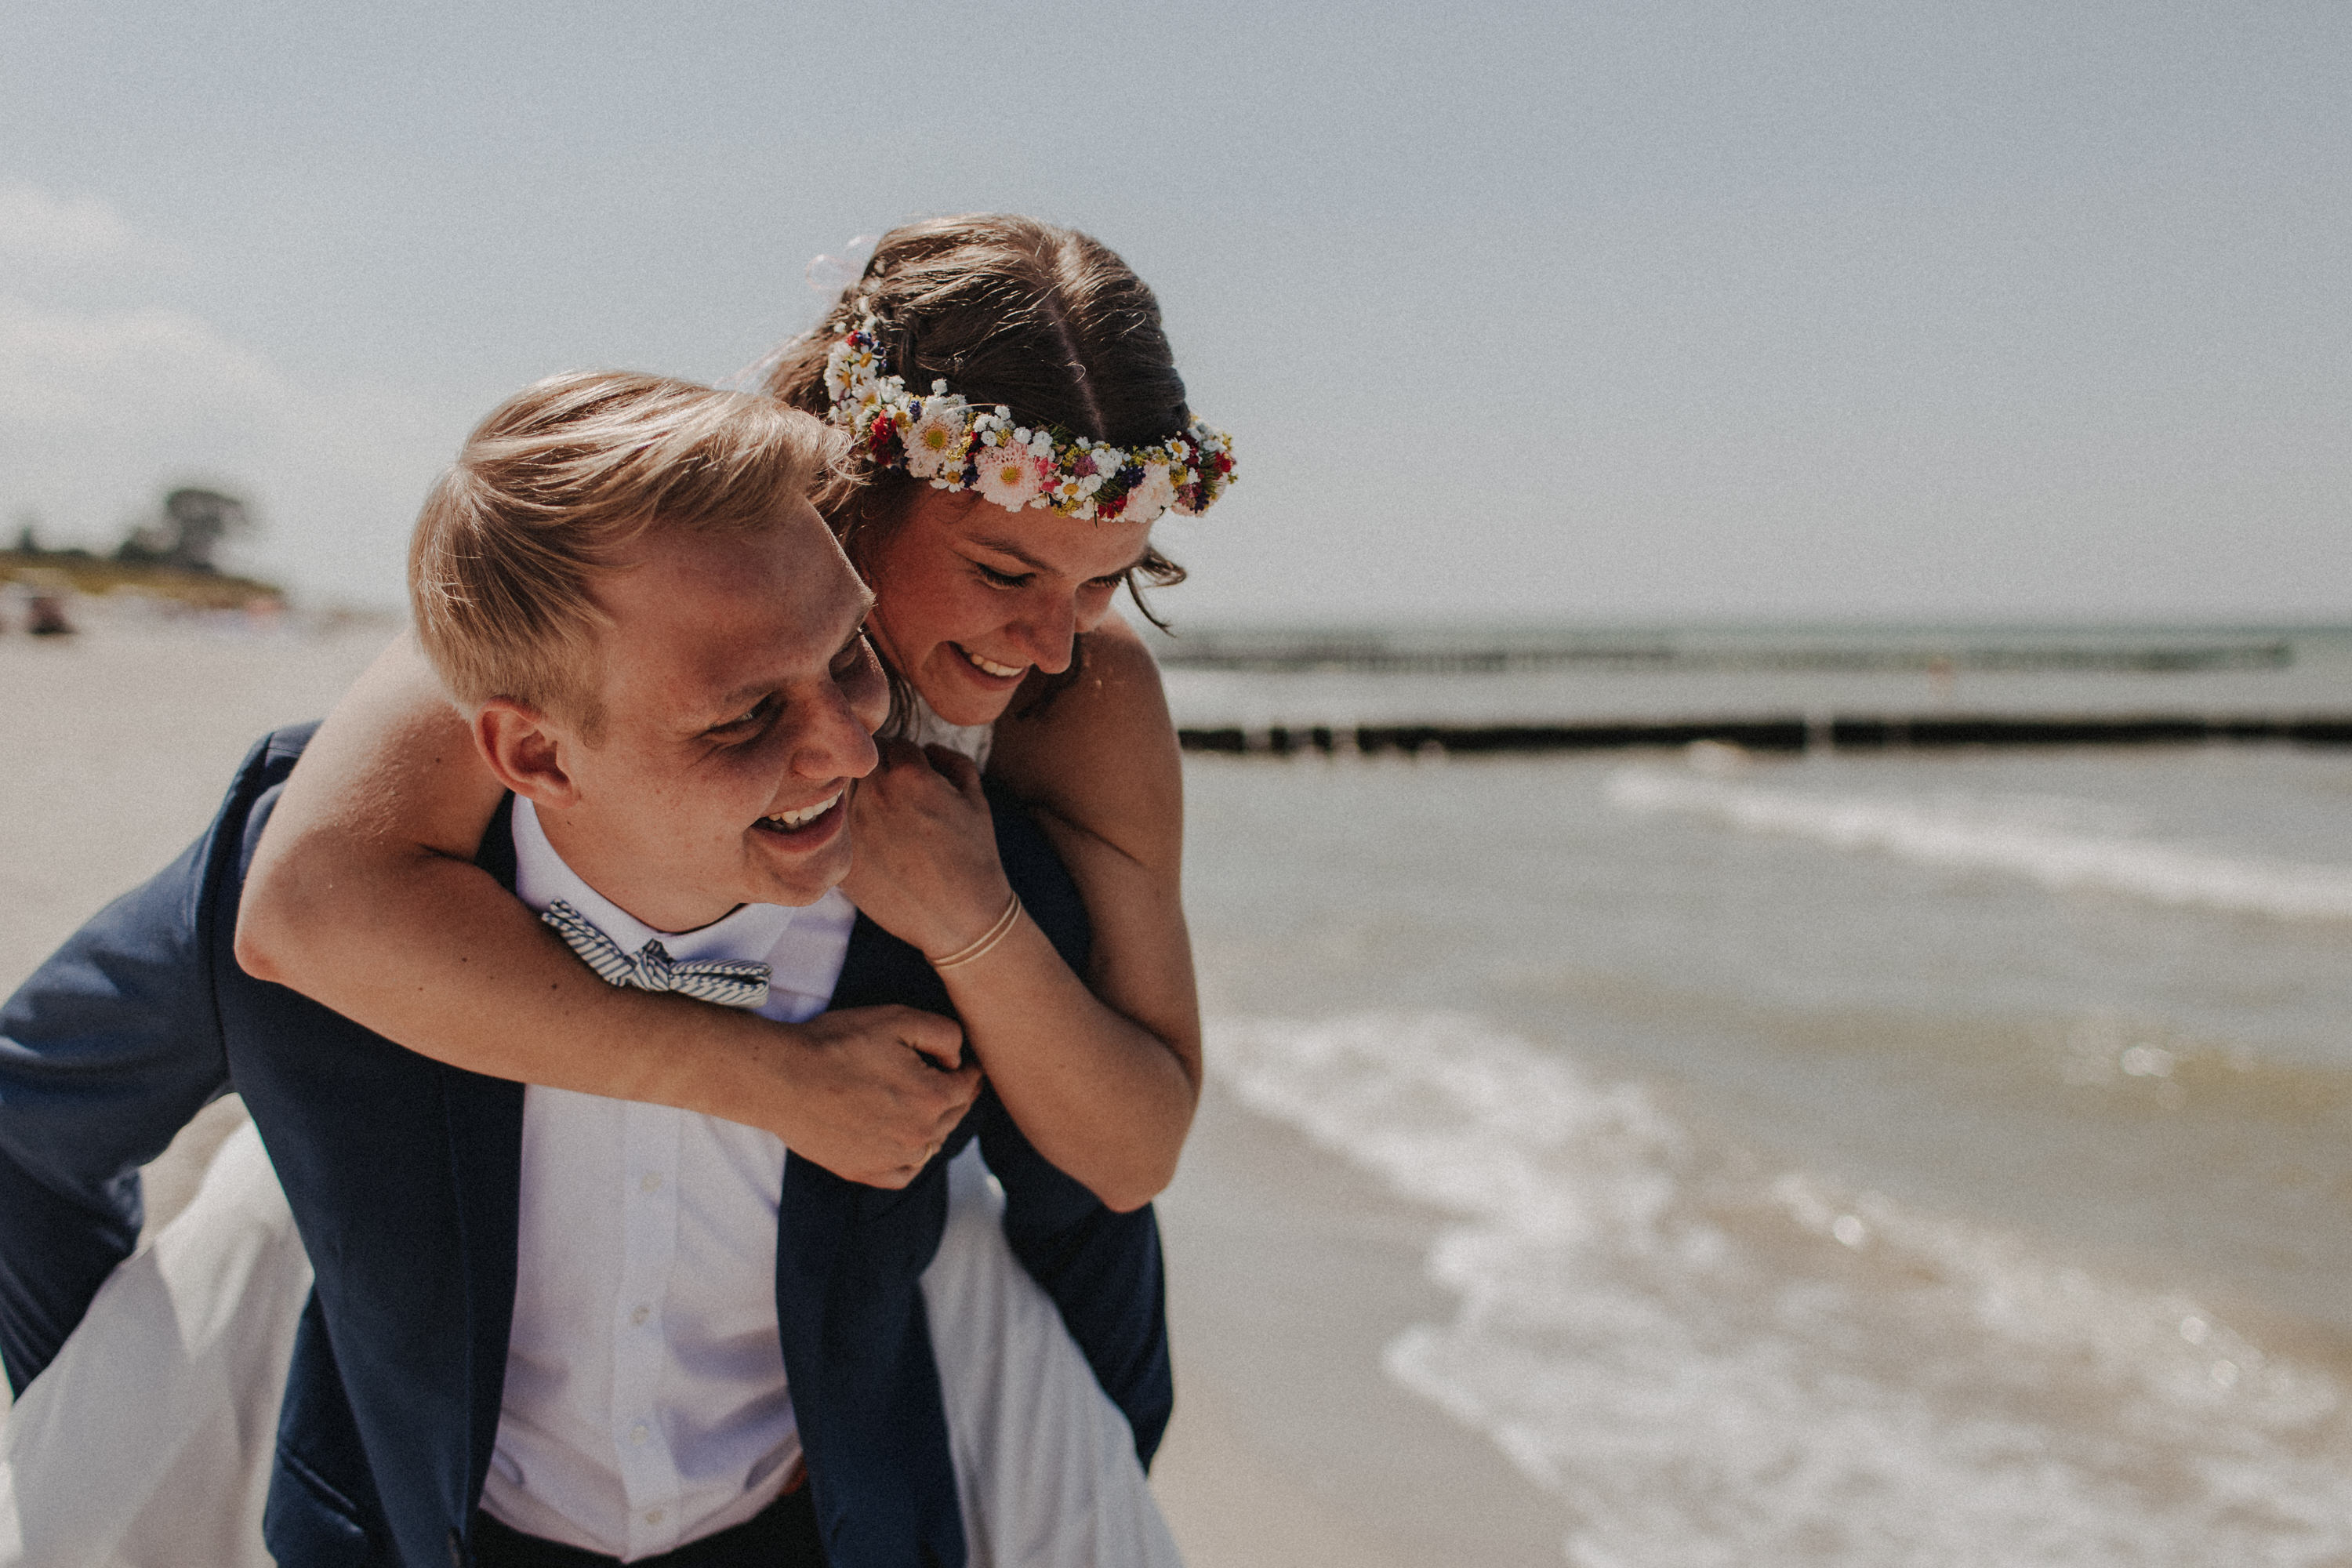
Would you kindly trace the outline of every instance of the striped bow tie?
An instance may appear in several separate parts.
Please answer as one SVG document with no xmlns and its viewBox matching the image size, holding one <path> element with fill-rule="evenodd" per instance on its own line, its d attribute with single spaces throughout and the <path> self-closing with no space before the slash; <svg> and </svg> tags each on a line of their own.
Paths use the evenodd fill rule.
<svg viewBox="0 0 2352 1568">
<path fill-rule="evenodd" d="M 651 941 L 632 956 L 568 902 L 555 900 L 541 913 L 541 920 L 558 931 L 579 957 L 605 982 L 617 986 L 633 986 L 651 992 L 671 992 L 722 1005 L 752 1008 L 766 1000 L 770 987 L 771 966 L 761 962 L 721 960 L 675 961 L 658 940 Z"/>
</svg>

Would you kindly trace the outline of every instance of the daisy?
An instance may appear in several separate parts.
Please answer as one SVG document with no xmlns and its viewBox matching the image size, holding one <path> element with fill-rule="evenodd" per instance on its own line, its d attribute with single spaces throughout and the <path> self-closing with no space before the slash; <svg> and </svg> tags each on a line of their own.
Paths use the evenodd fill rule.
<svg viewBox="0 0 2352 1568">
<path fill-rule="evenodd" d="M 961 474 L 970 431 L 967 405 L 960 398 L 936 397 L 925 403 L 922 415 L 903 434 L 907 471 L 918 479 L 935 479 L 952 472 Z"/>
<path fill-rule="evenodd" d="M 971 455 L 977 467 L 977 482 L 972 488 L 999 506 L 1016 510 L 1027 506 L 1038 494 L 1044 481 L 1044 466 L 1023 446 L 1005 445 L 977 449 Z"/>
</svg>

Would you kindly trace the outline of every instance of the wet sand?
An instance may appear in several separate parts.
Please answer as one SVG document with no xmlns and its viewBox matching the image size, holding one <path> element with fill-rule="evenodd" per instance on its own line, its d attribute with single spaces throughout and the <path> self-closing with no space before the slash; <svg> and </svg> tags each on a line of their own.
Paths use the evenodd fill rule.
<svg viewBox="0 0 2352 1568">
<path fill-rule="evenodd" d="M 1558 1506 L 1515 1472 L 1495 1447 L 1381 1373 L 1384 1346 L 1413 1323 L 1448 1321 L 1458 1310 L 1453 1296 L 1427 1279 L 1423 1265 L 1440 1221 L 1434 1212 L 1387 1198 L 1347 1163 L 1243 1109 L 1212 1080 L 1176 1182 L 1160 1205 L 1168 1255 L 1178 1410 L 1154 1474 L 1155 1487 L 1192 1568 L 1401 1568 L 1460 1563 L 1489 1568 L 1554 1568 L 1563 1561 Z"/>
</svg>

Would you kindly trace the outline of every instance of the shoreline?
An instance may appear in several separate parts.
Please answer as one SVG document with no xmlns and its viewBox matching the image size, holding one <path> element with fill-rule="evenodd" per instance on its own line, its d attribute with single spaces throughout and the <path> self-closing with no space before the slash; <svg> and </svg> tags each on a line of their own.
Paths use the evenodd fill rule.
<svg viewBox="0 0 2352 1568">
<path fill-rule="evenodd" d="M 1394 1568 L 1459 1561 L 1491 1568 L 1557 1568 L 1568 1518 L 1486 1440 L 1385 1375 L 1385 1346 L 1412 1323 L 1452 1321 L 1459 1300 L 1426 1277 L 1423 1259 L 1445 1219 L 1436 1212 L 1386 1194 L 1345 1160 L 1249 1111 L 1211 1077 L 1175 1183 L 1158 1205 L 1167 1249 L 1177 1410 L 1153 1476 L 1154 1487 L 1191 1568 Z"/>
</svg>

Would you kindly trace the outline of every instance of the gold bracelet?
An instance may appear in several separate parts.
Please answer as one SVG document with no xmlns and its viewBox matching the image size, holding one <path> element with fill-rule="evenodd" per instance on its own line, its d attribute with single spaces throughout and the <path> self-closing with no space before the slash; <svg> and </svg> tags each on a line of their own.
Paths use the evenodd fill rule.
<svg viewBox="0 0 2352 1568">
<path fill-rule="evenodd" d="M 1003 913 L 988 931 L 973 942 L 957 952 L 929 960 L 935 971 L 941 971 L 971 963 L 983 956 L 1013 930 L 1024 909 L 1018 895 L 1014 891 Z"/>
</svg>

